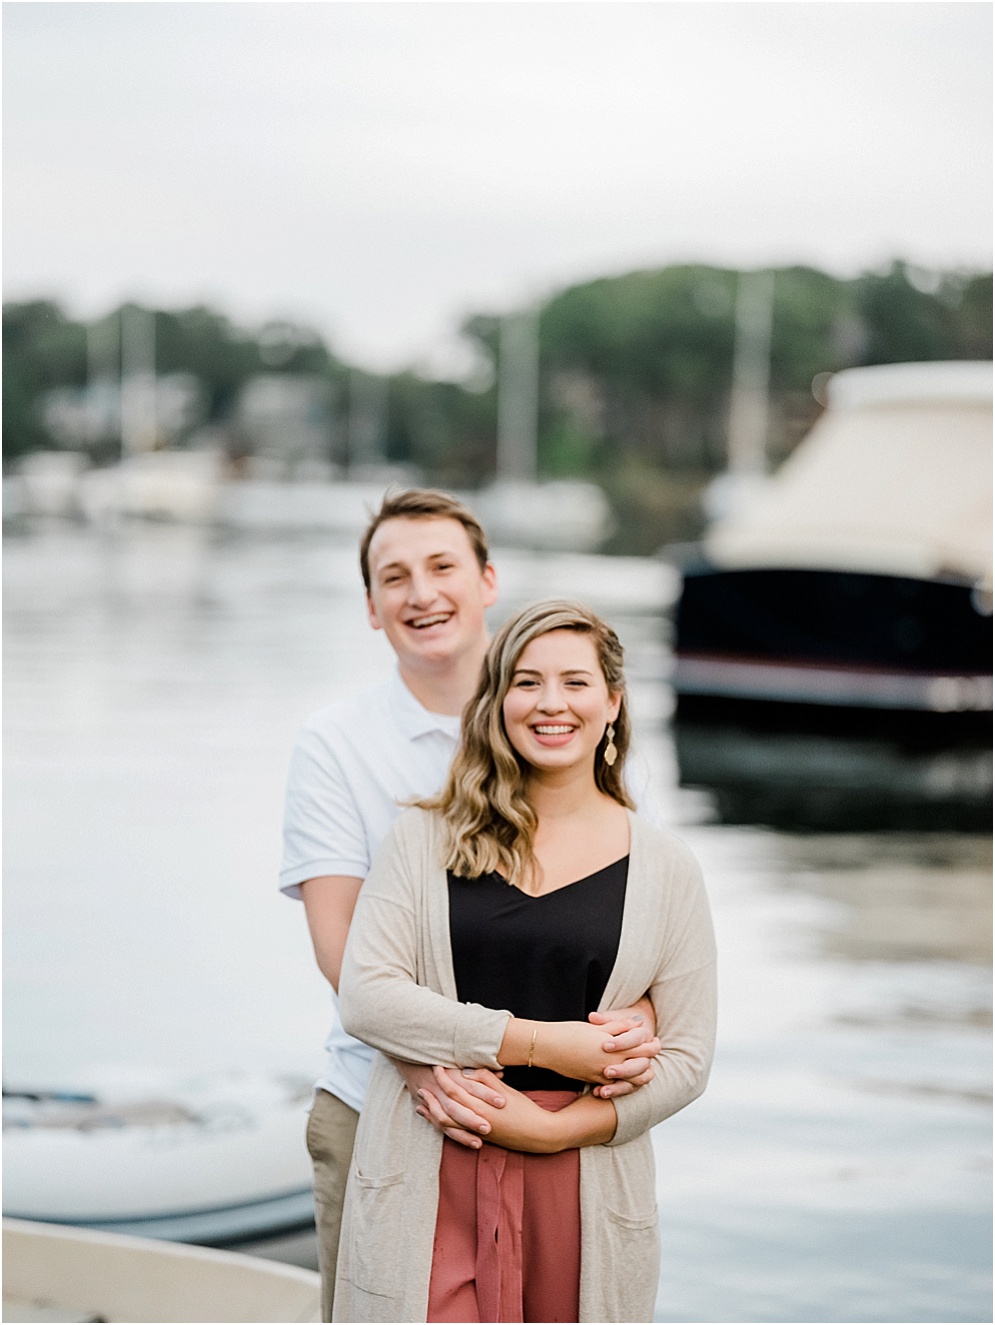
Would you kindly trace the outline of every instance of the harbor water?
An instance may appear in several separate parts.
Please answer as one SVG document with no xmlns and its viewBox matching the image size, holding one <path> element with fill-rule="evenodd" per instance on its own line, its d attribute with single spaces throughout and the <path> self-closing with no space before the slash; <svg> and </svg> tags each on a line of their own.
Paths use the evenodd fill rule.
<svg viewBox="0 0 995 1325">
<path fill-rule="evenodd" d="M 284 778 L 295 730 L 310 711 L 366 685 L 390 668 L 389 648 L 366 622 L 353 539 L 252 535 L 148 522 L 101 532 L 59 522 L 15 529 L 5 544 L 5 1082 L 16 1087 L 88 1087 L 101 1080 L 244 1069 L 318 1075 L 328 994 L 311 956 L 301 907 L 276 893 Z M 966 832 L 791 831 L 722 823 L 707 789 L 681 789 L 669 721 L 667 609 L 676 594 L 675 573 L 658 561 L 497 551 L 502 594 L 495 622 L 525 600 L 569 592 L 611 618 L 626 644 L 638 742 L 653 776 L 658 817 L 691 845 L 705 869 L 720 947 L 720 1034 L 712 1080 L 701 1101 L 655 1130 L 663 1260 L 657 1321 L 981 1321 L 990 1319 L 990 837 Z"/>
</svg>

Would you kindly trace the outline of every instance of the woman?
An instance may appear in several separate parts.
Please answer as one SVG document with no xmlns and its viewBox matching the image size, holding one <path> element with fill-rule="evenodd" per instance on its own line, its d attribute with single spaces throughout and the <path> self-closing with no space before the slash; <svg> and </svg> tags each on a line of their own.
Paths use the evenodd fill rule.
<svg viewBox="0 0 995 1325">
<path fill-rule="evenodd" d="M 440 798 L 401 815 L 360 894 L 343 967 L 340 1008 L 345 1029 L 393 1057 L 490 1070 L 474 1074 L 505 1097 L 502 1109 L 463 1094 L 462 1098 L 490 1124 L 486 1145 L 473 1152 L 456 1146 L 412 1114 L 399 1076 L 383 1056 L 374 1061 L 347 1191 L 335 1300 L 335 1319 L 359 1321 L 476 1320 L 651 1320 L 658 1276 L 657 1216 L 650 1128 L 697 1097 L 706 1083 L 714 1035 L 714 943 L 700 871 L 685 846 L 634 816 L 622 779 L 629 732 L 621 647 L 611 629 L 580 604 L 557 601 L 527 607 L 502 628 L 489 649 L 478 690 L 464 712 L 462 746 Z M 583 1020 L 591 1011 L 630 1005 L 648 991 L 660 1040 L 652 1081 L 629 1095 L 605 1100 L 588 1088 L 609 1083 L 620 1056 L 604 1048 L 612 1028 Z M 460 1099 L 461 1087 L 439 1071 L 440 1085 Z"/>
</svg>

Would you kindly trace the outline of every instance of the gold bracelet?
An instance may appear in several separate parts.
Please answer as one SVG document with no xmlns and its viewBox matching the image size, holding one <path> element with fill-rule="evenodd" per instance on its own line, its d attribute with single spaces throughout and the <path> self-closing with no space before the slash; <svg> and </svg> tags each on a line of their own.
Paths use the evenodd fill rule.
<svg viewBox="0 0 995 1325">
<path fill-rule="evenodd" d="M 538 1023 L 536 1023 L 531 1040 L 526 1066 L 531 1069 L 533 1065 L 533 1058 L 538 1031 Z"/>
</svg>

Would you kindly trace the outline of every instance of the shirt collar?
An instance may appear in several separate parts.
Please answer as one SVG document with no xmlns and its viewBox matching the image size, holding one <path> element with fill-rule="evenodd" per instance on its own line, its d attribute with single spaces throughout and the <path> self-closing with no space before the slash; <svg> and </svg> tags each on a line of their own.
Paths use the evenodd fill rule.
<svg viewBox="0 0 995 1325">
<path fill-rule="evenodd" d="M 409 739 L 414 739 L 432 732 L 439 732 L 451 738 L 458 738 L 460 720 L 459 716 L 435 713 L 425 708 L 404 683 L 396 667 L 390 681 L 389 701 L 391 710 L 404 735 Z"/>
</svg>

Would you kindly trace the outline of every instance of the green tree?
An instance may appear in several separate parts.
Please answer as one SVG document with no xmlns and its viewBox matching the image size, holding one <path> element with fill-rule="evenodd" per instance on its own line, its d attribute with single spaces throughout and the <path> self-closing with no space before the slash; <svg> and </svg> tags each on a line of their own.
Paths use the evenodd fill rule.
<svg viewBox="0 0 995 1325">
<path fill-rule="evenodd" d="M 86 342 L 84 329 L 67 318 L 59 306 L 50 300 L 5 304 L 3 310 L 3 454 L 5 462 L 29 451 L 51 448 L 52 442 L 44 428 L 41 416 L 41 400 L 45 391 L 60 385 L 82 385 L 86 376 Z"/>
</svg>

